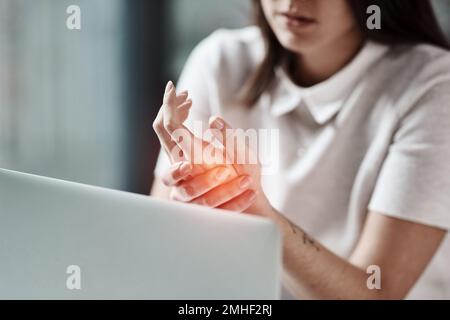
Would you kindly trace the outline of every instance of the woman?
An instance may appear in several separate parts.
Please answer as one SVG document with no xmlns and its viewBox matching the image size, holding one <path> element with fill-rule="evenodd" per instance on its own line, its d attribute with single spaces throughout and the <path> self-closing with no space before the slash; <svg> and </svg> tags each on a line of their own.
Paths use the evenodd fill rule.
<svg viewBox="0 0 450 320">
<path fill-rule="evenodd" d="M 235 31 L 218 31 L 202 42 L 190 56 L 178 85 L 189 90 L 190 101 L 186 92 L 177 93 L 172 83 L 168 85 L 163 106 L 153 126 L 168 153 L 175 145 L 173 133 L 188 116 L 186 125 L 189 129 L 195 120 L 206 122 L 213 116 L 210 126 L 224 133 L 226 128 L 277 128 L 280 136 L 279 167 L 275 174 L 262 176 L 259 165 L 221 166 L 200 166 L 172 157 L 172 167 L 165 155 L 161 155 L 155 174 L 154 196 L 258 215 L 272 219 L 279 225 L 283 235 L 284 285 L 295 298 L 351 299 L 450 298 L 450 245 L 446 235 L 450 227 L 450 95 L 450 59 L 447 42 L 437 23 L 430 2 L 425 0 L 292 0 L 254 0 L 258 26 Z M 381 29 L 369 30 L 366 25 L 368 7 L 374 4 L 381 8 Z M 369 278 L 374 269 L 381 271 L 381 287 Z"/>
</svg>

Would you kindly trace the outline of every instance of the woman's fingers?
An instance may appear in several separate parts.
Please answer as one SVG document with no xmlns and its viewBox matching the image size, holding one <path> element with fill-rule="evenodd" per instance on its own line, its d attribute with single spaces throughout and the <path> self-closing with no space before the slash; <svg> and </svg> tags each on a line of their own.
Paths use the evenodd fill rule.
<svg viewBox="0 0 450 320">
<path fill-rule="evenodd" d="M 163 125 L 166 130 L 169 134 L 178 129 L 184 129 L 183 123 L 187 119 L 188 111 L 183 113 L 178 111 L 179 106 L 185 103 L 189 106 L 189 108 L 183 108 L 188 110 L 193 101 L 186 100 L 188 96 L 185 91 L 177 95 L 176 88 L 173 83 L 169 81 L 166 87 L 165 93 L 164 93 L 162 109 L 163 113 Z"/>
<path fill-rule="evenodd" d="M 186 101 L 189 95 L 188 91 L 186 90 L 179 92 L 176 97 L 177 101 L 177 105 L 179 105 Z"/>
<path fill-rule="evenodd" d="M 237 197 L 245 192 L 250 188 L 252 184 L 252 179 L 248 176 L 241 176 L 208 192 L 205 194 L 191 201 L 191 203 L 205 206 L 215 208 L 228 202 Z"/>
<path fill-rule="evenodd" d="M 200 164 L 199 162 L 194 161 L 193 150 L 198 150 L 199 148 L 195 146 L 197 145 L 203 146 L 203 141 L 195 136 L 184 124 L 188 117 L 192 104 L 192 100 L 188 99 L 188 92 L 186 91 L 180 92 L 177 96 L 176 89 L 172 82 L 169 82 L 166 88 L 162 110 L 161 118 L 162 122 L 162 126 L 170 138 L 172 142 L 167 144 L 171 146 L 171 158 L 177 160 L 186 160 Z M 178 154 L 183 154 L 181 159 Z M 179 148 L 174 148 L 173 142 L 177 147 Z"/>
<path fill-rule="evenodd" d="M 176 95 L 176 90 L 175 86 L 172 81 L 169 81 L 166 85 L 166 86 L 163 98 L 163 105 L 171 105 L 175 103 Z"/>
<path fill-rule="evenodd" d="M 202 174 L 194 177 L 186 181 L 182 182 L 176 187 L 173 195 L 173 199 L 179 201 L 185 202 L 189 202 L 205 194 L 215 188 L 227 182 L 234 177 L 234 173 L 233 169 L 229 167 L 217 167 Z"/>
<path fill-rule="evenodd" d="M 175 186 L 185 178 L 187 177 L 192 169 L 192 165 L 190 163 L 186 162 L 179 162 L 172 165 L 169 170 L 164 176 L 162 180 L 165 185 L 169 187 L 171 187 Z"/>
<path fill-rule="evenodd" d="M 153 127 L 163 148 L 169 156 L 172 163 L 178 162 L 184 160 L 189 160 L 189 157 L 185 153 L 190 140 L 194 138 L 188 129 L 183 124 L 188 115 L 193 102 L 188 97 L 188 91 L 183 91 L 178 94 L 176 92 L 176 88 L 170 80 L 166 87 L 163 99 L 163 103 L 153 124 Z M 176 141 L 172 134 L 176 129 L 180 129 L 178 135 L 182 134 L 185 140 L 180 147 L 180 143 Z M 180 140 L 180 137 L 175 137 L 179 140 Z"/>
<path fill-rule="evenodd" d="M 164 176 L 162 180 L 164 184 L 168 187 L 175 187 L 184 180 L 204 173 L 203 167 L 199 165 L 195 165 L 188 162 L 180 162 L 173 164 L 169 170 Z"/>
<path fill-rule="evenodd" d="M 235 163 L 232 159 L 237 157 L 238 152 L 232 149 L 231 162 L 229 159 L 229 153 L 224 149 L 215 148 L 208 142 L 195 136 L 184 124 L 185 120 L 188 118 L 192 102 L 188 97 L 188 92 L 184 91 L 177 94 L 176 88 L 172 82 L 169 82 L 166 87 L 163 100 L 163 104 L 153 125 L 154 129 L 157 134 L 163 148 L 169 156 L 172 163 L 183 161 L 187 161 L 201 165 L 207 170 L 211 169 L 218 165 Z M 226 145 L 227 134 L 233 131 L 229 125 L 225 123 L 222 119 L 216 117 L 215 126 L 211 127 L 219 130 L 219 132 L 223 132 L 223 145 Z M 233 165 L 237 174 L 243 174 L 245 170 L 237 170 L 235 165 Z M 168 180 L 168 182 L 173 182 L 173 180 Z M 236 149 L 240 148 L 239 144 Z"/>
<path fill-rule="evenodd" d="M 163 99 L 163 103 L 153 124 L 153 128 L 157 135 L 159 139 L 161 145 L 171 159 L 172 162 L 174 162 L 173 153 L 172 155 L 174 149 L 177 145 L 173 140 L 170 135 L 165 128 L 164 119 L 164 110 L 167 105 L 175 102 L 176 98 L 175 87 L 170 80 L 166 86 Z M 187 99 L 187 92 L 183 94 Z"/>
<path fill-rule="evenodd" d="M 227 139 L 230 138 L 229 136 L 231 132 L 232 127 L 221 118 L 216 116 L 209 118 L 209 125 L 211 129 L 215 129 L 211 132 L 219 141 L 225 147 L 227 143 Z"/>
<path fill-rule="evenodd" d="M 174 157 L 174 151 L 176 147 L 177 149 L 177 144 L 172 139 L 169 133 L 165 130 L 163 122 L 163 114 L 162 107 L 159 111 L 157 116 L 153 123 L 153 128 L 157 135 L 159 140 L 162 147 L 169 156 L 172 163 L 177 162 L 177 158 L 182 160 L 183 156 L 180 152 L 177 157 Z"/>
<path fill-rule="evenodd" d="M 187 90 L 184 90 L 178 93 L 176 92 L 176 88 L 172 81 L 169 81 L 166 86 L 163 98 L 163 106 L 167 106 L 173 108 L 175 108 L 183 103 L 188 100 L 187 99 L 189 94 Z"/>
<path fill-rule="evenodd" d="M 241 166 L 246 164 L 245 161 L 250 160 L 250 152 L 251 152 L 246 139 L 245 136 L 241 135 L 230 126 L 226 121 L 219 117 L 210 117 L 210 128 L 214 130 L 212 130 L 212 134 L 221 142 L 224 147 L 225 152 L 225 156 L 228 164 L 232 164 L 236 171 L 240 175 L 245 174 L 245 169 Z M 232 150 L 228 150 L 231 145 Z M 229 141 L 233 139 L 235 141 Z"/>
<path fill-rule="evenodd" d="M 237 212 L 241 213 L 242 212 L 243 212 L 252 206 L 256 200 L 257 194 L 254 190 L 248 190 L 246 191 L 235 198 L 224 204 L 218 207 L 220 209 Z"/>
</svg>

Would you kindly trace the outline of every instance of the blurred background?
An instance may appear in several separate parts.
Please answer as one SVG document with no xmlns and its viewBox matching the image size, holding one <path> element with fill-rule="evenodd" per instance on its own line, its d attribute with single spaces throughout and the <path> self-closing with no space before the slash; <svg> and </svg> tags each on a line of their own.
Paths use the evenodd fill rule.
<svg viewBox="0 0 450 320">
<path fill-rule="evenodd" d="M 159 108 L 165 83 L 169 79 L 177 79 L 182 67 L 190 52 L 199 41 L 218 28 L 237 28 L 249 24 L 250 0 L 163 0 L 0 0 L 0 167 L 100 186 L 140 193 L 148 194 L 152 181 L 152 172 L 160 148 L 151 126 Z M 81 7 L 82 30 L 71 30 L 66 29 L 66 7 L 74 4 Z M 434 0 L 435 6 L 443 26 L 450 36 L 450 0 Z"/>
</svg>

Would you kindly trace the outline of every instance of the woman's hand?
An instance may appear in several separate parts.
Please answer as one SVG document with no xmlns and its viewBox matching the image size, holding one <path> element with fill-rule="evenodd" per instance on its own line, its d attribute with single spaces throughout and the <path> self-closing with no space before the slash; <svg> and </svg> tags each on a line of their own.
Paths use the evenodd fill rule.
<svg viewBox="0 0 450 320">
<path fill-rule="evenodd" d="M 188 97 L 188 92 L 184 91 L 177 94 L 174 84 L 170 81 L 167 85 L 165 91 L 162 105 L 156 118 L 153 123 L 153 127 L 160 141 L 162 147 L 168 155 L 171 161 L 173 162 L 185 159 L 185 155 L 175 151 L 179 150 L 177 142 L 173 140 L 171 135 L 175 130 L 183 128 L 183 123 L 187 118 L 193 102 Z"/>
<path fill-rule="evenodd" d="M 235 177 L 234 168 L 225 165 L 216 167 L 205 172 L 198 168 L 198 165 L 193 165 L 187 162 L 181 162 L 173 165 L 165 176 L 163 181 L 166 186 L 171 187 L 171 198 L 177 201 L 201 205 L 213 208 L 217 208 L 239 212 L 243 212 L 253 205 L 256 197 L 256 191 L 252 189 L 252 178 L 246 175 Z"/>
<path fill-rule="evenodd" d="M 176 89 L 172 82 L 169 82 L 166 87 L 162 106 L 153 125 L 163 147 L 170 158 L 173 165 L 163 180 L 164 184 L 171 188 L 171 198 L 178 201 L 203 205 L 210 207 L 242 212 L 263 214 L 270 206 L 262 190 L 260 182 L 261 178 L 261 170 L 258 161 L 250 164 L 238 164 L 238 159 L 258 159 L 250 147 L 236 133 L 222 118 L 211 118 L 210 125 L 211 132 L 223 148 L 215 150 L 214 154 L 221 154 L 222 164 L 202 156 L 206 160 L 199 164 L 194 164 L 192 150 L 196 149 L 192 144 L 198 144 L 203 151 L 212 144 L 196 137 L 183 124 L 189 114 L 192 102 L 188 97 L 188 92 L 184 91 L 177 94 Z M 226 149 L 228 139 L 235 139 L 232 150 Z M 178 132 L 183 132 L 183 139 L 179 139 Z"/>
<path fill-rule="evenodd" d="M 224 162 L 224 151 L 217 148 L 209 142 L 195 136 L 184 124 L 188 117 L 190 109 L 192 105 L 192 100 L 188 99 L 188 91 L 183 91 L 177 94 L 176 89 L 172 82 L 168 82 L 164 95 L 163 103 L 153 124 L 153 127 L 160 141 L 161 145 L 168 155 L 172 163 L 184 161 L 188 161 L 192 163 L 200 163 L 204 171 Z M 197 155 L 198 150 L 201 150 Z"/>
<path fill-rule="evenodd" d="M 246 144 L 242 143 L 246 140 L 238 139 L 233 145 L 233 150 L 226 150 L 227 158 L 231 163 L 216 166 L 209 170 L 204 170 L 199 166 L 184 162 L 177 163 L 171 167 L 163 180 L 165 185 L 172 188 L 171 198 L 178 201 L 197 204 L 220 209 L 264 215 L 272 211 L 269 202 L 265 196 L 261 186 L 261 168 L 259 163 L 245 164 L 238 164 L 236 159 L 251 159 L 250 154 L 254 151 Z M 222 119 L 217 117 L 210 120 L 210 127 L 218 140 L 225 146 L 227 145 L 227 140 L 236 138 L 234 130 Z"/>
</svg>

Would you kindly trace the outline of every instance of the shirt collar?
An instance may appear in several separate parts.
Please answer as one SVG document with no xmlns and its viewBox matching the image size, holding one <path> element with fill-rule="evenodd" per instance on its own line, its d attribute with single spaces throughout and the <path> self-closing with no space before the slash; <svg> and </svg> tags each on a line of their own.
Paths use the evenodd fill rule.
<svg viewBox="0 0 450 320">
<path fill-rule="evenodd" d="M 368 41 L 357 55 L 350 63 L 337 73 L 325 81 L 311 87 L 305 88 L 294 84 L 283 68 L 279 66 L 276 70 L 275 75 L 276 80 L 271 101 L 271 113 L 275 116 L 281 116 L 294 110 L 304 104 L 308 109 L 315 121 L 319 124 L 323 124 L 327 122 L 339 112 L 344 102 L 362 75 L 378 60 L 387 52 L 388 46 Z"/>
</svg>

